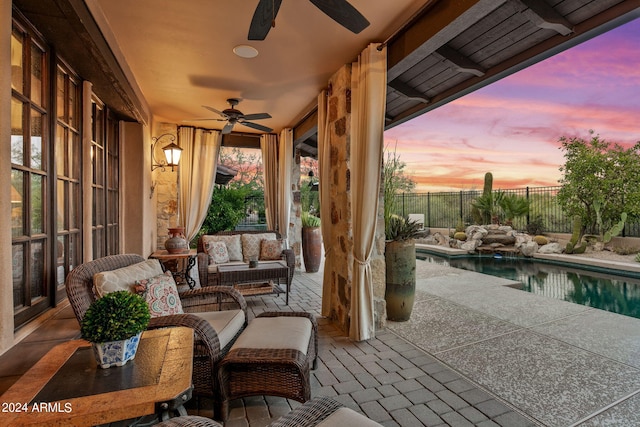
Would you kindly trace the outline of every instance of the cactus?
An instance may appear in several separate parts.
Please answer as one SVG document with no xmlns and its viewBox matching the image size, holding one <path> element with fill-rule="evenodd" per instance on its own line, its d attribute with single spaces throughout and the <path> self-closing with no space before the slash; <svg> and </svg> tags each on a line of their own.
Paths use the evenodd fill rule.
<svg viewBox="0 0 640 427">
<path fill-rule="evenodd" d="M 492 193 L 492 187 L 493 177 L 491 172 L 487 172 L 485 175 L 484 180 L 484 184 L 483 195 L 489 197 Z"/>
<path fill-rule="evenodd" d="M 540 235 L 536 235 L 533 239 L 534 242 L 541 246 L 548 244 L 548 239 L 544 236 Z"/>
<path fill-rule="evenodd" d="M 616 224 L 612 226 L 610 230 L 604 232 L 603 237 L 603 243 L 609 243 L 612 238 L 620 234 L 624 228 L 627 215 L 624 211 L 621 215 L 621 220 Z"/>
<path fill-rule="evenodd" d="M 575 216 L 573 223 L 573 232 L 570 241 L 566 246 L 565 253 L 570 254 L 580 254 L 584 253 L 586 249 L 587 243 L 585 242 L 580 243 L 582 236 L 582 222 L 580 216 Z"/>
<path fill-rule="evenodd" d="M 464 241 L 467 239 L 467 236 L 465 232 L 463 231 L 459 231 L 454 234 L 453 238 L 457 240 Z"/>
<path fill-rule="evenodd" d="M 618 235 L 623 231 L 627 216 L 626 212 L 621 212 L 621 220 L 617 223 L 612 226 L 609 230 L 605 231 L 604 226 L 601 215 L 601 202 L 598 198 L 593 202 L 593 206 L 596 214 L 596 221 L 600 230 L 601 236 L 601 241 L 606 244 L 610 242 L 612 238 Z"/>
</svg>

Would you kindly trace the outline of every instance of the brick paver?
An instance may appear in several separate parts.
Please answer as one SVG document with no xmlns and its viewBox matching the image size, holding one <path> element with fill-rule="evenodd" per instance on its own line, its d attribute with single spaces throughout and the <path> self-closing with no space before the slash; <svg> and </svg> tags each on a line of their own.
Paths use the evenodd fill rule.
<svg viewBox="0 0 640 427">
<path fill-rule="evenodd" d="M 441 363 L 437 359 L 386 329 L 377 331 L 376 338 L 363 342 L 354 342 L 343 336 L 336 326 L 320 316 L 321 275 L 296 272 L 290 296 L 290 306 L 285 306 L 282 297 L 266 296 L 247 298 L 251 318 L 265 310 L 287 310 L 300 309 L 318 314 L 319 332 L 319 359 L 318 368 L 312 372 L 312 396 L 330 396 L 339 402 L 366 415 L 384 426 L 511 426 L 535 426 L 531 421 L 487 392 L 479 388 L 470 381 Z M 260 397 L 233 401 L 227 426 L 262 427 L 300 403 L 270 396 L 264 399 Z M 192 404 L 188 411 L 194 414 L 205 408 Z"/>
</svg>

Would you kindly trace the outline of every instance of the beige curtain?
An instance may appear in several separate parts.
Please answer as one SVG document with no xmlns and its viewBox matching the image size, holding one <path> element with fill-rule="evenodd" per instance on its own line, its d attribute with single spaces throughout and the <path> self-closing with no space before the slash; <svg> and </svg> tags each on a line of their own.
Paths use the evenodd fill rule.
<svg viewBox="0 0 640 427">
<path fill-rule="evenodd" d="M 320 205 L 321 229 L 325 255 L 323 274 L 322 303 L 322 309 L 321 314 L 327 318 L 331 312 L 331 275 L 333 252 L 331 245 L 331 226 L 330 217 L 331 213 L 330 196 L 330 149 L 328 128 L 327 101 L 327 91 L 322 91 L 318 97 L 318 152 L 319 174 L 319 193 Z"/>
<path fill-rule="evenodd" d="M 263 134 L 260 138 L 260 142 L 262 154 L 264 189 L 265 213 L 268 230 L 276 230 L 278 226 L 278 201 L 277 197 L 278 189 L 278 139 L 277 135 L 269 134 Z"/>
<path fill-rule="evenodd" d="M 372 277 L 370 262 L 371 253 L 374 247 L 381 173 L 386 92 L 386 48 L 378 52 L 376 44 L 370 44 L 360 55 L 357 62 L 352 64 L 352 105 L 351 128 L 351 186 L 352 200 L 351 209 L 353 225 L 353 253 L 354 257 L 350 315 L 350 338 L 359 341 L 373 338 L 375 334 Z"/>
<path fill-rule="evenodd" d="M 185 226 L 185 236 L 189 242 L 194 238 L 202 225 L 209 207 L 214 187 L 219 150 L 222 139 L 221 132 L 213 130 L 196 129 L 192 127 L 180 127 L 178 131 L 178 144 L 183 148 L 178 169 L 178 224 Z"/>
<path fill-rule="evenodd" d="M 279 140 L 278 175 L 278 230 L 288 248 L 289 246 L 288 235 L 290 220 L 292 190 L 291 189 L 291 176 L 293 145 L 293 130 L 289 128 L 285 128 L 281 132 Z"/>
</svg>

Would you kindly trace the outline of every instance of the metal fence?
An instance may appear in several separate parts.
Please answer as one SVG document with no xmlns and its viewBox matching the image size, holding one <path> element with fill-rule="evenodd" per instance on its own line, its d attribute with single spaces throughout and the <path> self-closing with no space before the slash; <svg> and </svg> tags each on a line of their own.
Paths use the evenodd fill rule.
<svg viewBox="0 0 640 427">
<path fill-rule="evenodd" d="M 244 201 L 244 208 L 245 216 L 236 227 L 237 230 L 244 230 L 255 229 L 262 230 L 267 228 L 266 222 L 264 200 L 264 196 L 262 194 L 246 197 Z"/>
<path fill-rule="evenodd" d="M 483 192 L 478 190 L 471 191 L 415 193 L 403 193 L 396 195 L 396 214 L 406 217 L 410 214 L 423 214 L 425 226 L 433 228 L 455 228 L 461 217 L 464 225 L 473 224 L 472 204 Z M 509 195 L 514 195 L 525 197 L 529 202 L 530 209 L 528 216 L 514 219 L 514 229 L 523 230 L 534 221 L 540 220 L 543 232 L 564 233 L 572 233 L 572 220 L 566 216 L 557 202 L 557 194 L 561 187 L 556 185 L 549 187 L 529 187 L 518 189 L 497 190 Z M 264 199 L 262 195 L 258 195 L 245 198 L 245 218 L 238 224 L 237 229 L 266 229 L 266 221 L 264 211 Z M 640 237 L 640 222 L 626 223 L 622 236 L 633 237 Z"/>
<path fill-rule="evenodd" d="M 396 195 L 396 214 L 406 217 L 410 214 L 423 214 L 425 226 L 436 228 L 455 228 L 461 218 L 464 225 L 473 224 L 472 203 L 483 193 L 477 189 L 472 191 L 421 193 L 403 193 Z M 514 195 L 525 197 L 529 202 L 530 209 L 527 216 L 514 219 L 514 229 L 525 230 L 532 221 L 540 221 L 544 232 L 568 233 L 572 232 L 572 221 L 563 212 L 557 201 L 557 194 L 561 187 L 556 185 L 549 187 L 529 187 L 518 189 L 496 190 L 502 192 L 506 195 Z M 640 223 L 626 223 L 622 236 L 640 237 Z"/>
</svg>

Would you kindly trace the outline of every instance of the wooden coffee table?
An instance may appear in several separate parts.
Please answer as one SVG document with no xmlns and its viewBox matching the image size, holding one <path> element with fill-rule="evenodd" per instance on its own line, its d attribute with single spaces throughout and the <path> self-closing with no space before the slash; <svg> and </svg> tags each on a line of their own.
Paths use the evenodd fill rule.
<svg viewBox="0 0 640 427">
<path fill-rule="evenodd" d="M 270 261 L 268 262 L 261 262 L 255 267 L 250 268 L 248 264 L 226 265 L 218 265 L 218 283 L 222 286 L 232 286 L 239 285 L 239 292 L 246 296 L 261 294 L 280 293 L 280 281 L 283 280 L 286 284 L 285 292 L 286 298 L 286 305 L 288 305 L 290 288 L 289 275 L 289 268 L 284 262 L 276 261 Z M 256 288 L 250 286 L 243 292 L 242 285 L 258 283 L 262 282 L 267 283 L 272 280 L 276 281 L 275 285 L 276 289 L 270 287 L 263 292 L 256 291 Z"/>
<path fill-rule="evenodd" d="M 99 368 L 93 356 L 90 344 L 84 340 L 69 341 L 54 347 L 1 396 L 0 426 L 30 425 L 65 426 L 81 426 L 102 424 L 139 417 L 156 413 L 161 414 L 168 410 L 185 411 L 181 405 L 191 397 L 193 342 L 193 331 L 188 328 L 169 328 L 143 332 L 135 359 L 122 366 L 105 369 Z"/>
</svg>

